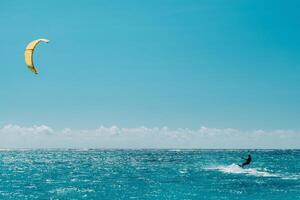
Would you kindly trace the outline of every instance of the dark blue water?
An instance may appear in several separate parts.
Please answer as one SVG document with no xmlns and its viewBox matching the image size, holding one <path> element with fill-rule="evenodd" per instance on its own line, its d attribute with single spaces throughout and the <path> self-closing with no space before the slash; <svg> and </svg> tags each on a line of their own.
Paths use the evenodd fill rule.
<svg viewBox="0 0 300 200">
<path fill-rule="evenodd" d="M 300 199 L 300 150 L 294 150 L 88 150 L 84 151 L 74 150 L 25 150 L 23 151 L 0 151 L 0 199 L 108 199 L 210 199 L 220 200 L 231 199 L 265 199 L 291 200 Z M 239 168 L 236 164 L 242 162 L 241 157 L 245 157 L 249 152 L 253 157 L 253 163 L 246 169 Z"/>
</svg>

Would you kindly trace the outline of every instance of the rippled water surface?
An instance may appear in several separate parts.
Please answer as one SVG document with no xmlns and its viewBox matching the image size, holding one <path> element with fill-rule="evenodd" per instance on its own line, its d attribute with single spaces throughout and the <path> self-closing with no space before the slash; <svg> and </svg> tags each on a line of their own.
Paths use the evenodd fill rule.
<svg viewBox="0 0 300 200">
<path fill-rule="evenodd" d="M 0 151 L 0 199 L 124 199 L 214 199 L 218 200 L 227 199 L 281 199 L 290 200 L 300 199 L 300 150 L 294 150 L 84 150 L 34 150 L 12 151 Z M 253 164 L 244 170 L 237 166 L 248 153 L 253 156 Z"/>
</svg>

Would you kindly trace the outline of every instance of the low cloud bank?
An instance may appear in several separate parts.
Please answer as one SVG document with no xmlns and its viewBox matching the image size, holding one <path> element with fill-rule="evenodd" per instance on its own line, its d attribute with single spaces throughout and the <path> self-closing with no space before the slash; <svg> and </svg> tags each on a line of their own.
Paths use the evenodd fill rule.
<svg viewBox="0 0 300 200">
<path fill-rule="evenodd" d="M 110 127 L 100 126 L 99 128 L 86 130 L 78 130 L 67 128 L 60 130 L 56 130 L 44 125 L 27 127 L 9 124 L 0 128 L 0 149 L 25 148 L 170 148 L 174 149 L 181 148 L 208 148 L 212 149 L 219 148 L 273 148 L 277 149 L 282 148 L 300 148 L 300 131 L 290 130 L 280 130 L 266 131 L 262 130 L 244 131 L 228 128 L 223 129 L 203 127 L 196 129 L 181 128 L 175 129 L 171 129 L 167 127 L 155 128 L 142 127 L 134 128 L 122 128 L 115 126 Z"/>
</svg>

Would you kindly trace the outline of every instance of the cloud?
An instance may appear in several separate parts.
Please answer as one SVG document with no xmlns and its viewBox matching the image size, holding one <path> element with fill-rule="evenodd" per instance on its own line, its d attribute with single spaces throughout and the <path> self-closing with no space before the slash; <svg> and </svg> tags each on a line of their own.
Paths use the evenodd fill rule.
<svg viewBox="0 0 300 200">
<path fill-rule="evenodd" d="M 67 128 L 59 130 L 55 130 L 45 125 L 26 127 L 8 124 L 0 128 L 0 148 L 78 148 L 214 148 L 300 148 L 300 131 L 290 130 L 278 130 L 268 131 L 262 130 L 244 131 L 236 129 L 228 128 L 223 129 L 204 127 L 197 129 L 179 128 L 175 129 L 171 129 L 167 127 L 155 127 L 151 128 L 147 127 L 125 128 L 114 126 L 109 127 L 101 126 L 95 129 L 83 129 L 79 130 Z"/>
</svg>

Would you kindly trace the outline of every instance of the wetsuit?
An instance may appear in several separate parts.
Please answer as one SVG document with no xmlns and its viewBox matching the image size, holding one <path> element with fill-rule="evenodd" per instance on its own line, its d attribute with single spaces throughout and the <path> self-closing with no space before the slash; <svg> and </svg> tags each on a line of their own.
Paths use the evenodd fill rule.
<svg viewBox="0 0 300 200">
<path fill-rule="evenodd" d="M 241 165 L 240 166 L 240 167 L 244 167 L 245 165 L 249 165 L 251 163 L 252 159 L 251 155 L 248 155 L 248 158 L 244 160 L 246 161 Z"/>
</svg>

